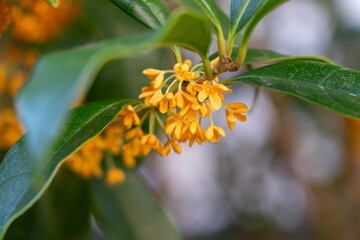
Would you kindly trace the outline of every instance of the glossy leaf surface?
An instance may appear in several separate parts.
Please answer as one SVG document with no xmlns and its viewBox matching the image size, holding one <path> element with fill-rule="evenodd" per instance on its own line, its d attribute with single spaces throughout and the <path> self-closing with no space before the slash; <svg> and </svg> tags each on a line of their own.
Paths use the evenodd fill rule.
<svg viewBox="0 0 360 240">
<path fill-rule="evenodd" d="M 26 144 L 29 138 L 25 135 L 17 141 L 9 151 L 0 165 L 0 200 L 1 204 L 0 209 L 0 239 L 3 237 L 10 223 L 33 205 L 36 200 L 38 200 L 50 183 L 61 164 L 65 159 L 80 147 L 88 140 L 101 132 L 115 117 L 118 113 L 130 101 L 108 101 L 104 102 L 90 104 L 74 109 L 66 127 L 65 125 L 62 132 L 57 139 L 54 148 L 42 162 L 43 165 L 41 169 L 35 169 L 36 162 L 27 149 Z"/>
<path fill-rule="evenodd" d="M 170 13 L 168 9 L 162 0 L 110 0 L 125 13 L 135 19 L 139 22 L 150 28 L 154 29 L 159 27 L 164 24 L 166 20 Z"/>
<path fill-rule="evenodd" d="M 217 14 L 218 11 L 212 1 L 213 0 L 174 0 L 172 1 L 176 2 L 181 5 L 185 6 L 188 10 L 197 12 L 200 10 L 202 10 L 215 25 L 220 26 L 220 22 L 218 17 Z"/>
<path fill-rule="evenodd" d="M 337 65 L 337 64 L 333 62 L 333 61 L 325 57 L 321 56 L 290 56 L 281 54 L 273 51 L 262 49 L 250 49 L 252 48 L 248 49 L 245 61 L 245 64 L 267 63 L 271 63 L 276 62 L 292 60 L 306 60 L 315 61 L 333 64 L 333 65 Z M 233 59 L 237 58 L 236 57 L 235 53 L 237 52 L 237 48 L 234 49 L 236 49 L 233 53 Z"/>
<path fill-rule="evenodd" d="M 176 240 L 181 239 L 178 233 L 170 223 L 161 207 L 138 176 L 133 172 L 126 172 L 126 180 L 123 184 L 110 187 L 100 180 L 94 179 L 92 183 L 93 187 L 93 198 L 94 200 L 93 213 L 97 222 L 107 237 L 113 240 L 123 239 L 132 240 L 146 240 L 150 239 L 163 240 Z"/>
<path fill-rule="evenodd" d="M 21 89 L 17 99 L 17 104 L 21 119 L 29 133 L 30 144 L 29 148 L 32 149 L 34 155 L 38 157 L 44 154 L 49 147 L 52 140 L 57 133 L 60 125 L 64 120 L 66 116 L 66 110 L 75 100 L 82 96 L 88 89 L 96 75 L 105 63 L 116 59 L 134 56 L 139 56 L 148 52 L 157 47 L 174 44 L 193 50 L 203 56 L 207 55 L 211 39 L 211 32 L 209 23 L 206 19 L 189 14 L 180 14 L 163 27 L 156 32 L 144 36 L 140 36 L 132 38 L 110 40 L 84 47 L 66 51 L 50 54 L 43 57 L 38 61 L 25 86 Z"/>
<path fill-rule="evenodd" d="M 355 118 L 360 118 L 360 72 L 324 63 L 301 60 L 292 60 L 270 65 L 250 71 L 225 81 L 223 83 L 227 84 L 242 83 L 263 87 L 287 93 L 332 110 L 343 115 Z"/>
<path fill-rule="evenodd" d="M 246 25 L 249 21 L 256 11 L 264 1 L 265 0 L 233 0 L 231 1 L 230 22 L 230 33 L 232 37 L 236 37 Z"/>
</svg>

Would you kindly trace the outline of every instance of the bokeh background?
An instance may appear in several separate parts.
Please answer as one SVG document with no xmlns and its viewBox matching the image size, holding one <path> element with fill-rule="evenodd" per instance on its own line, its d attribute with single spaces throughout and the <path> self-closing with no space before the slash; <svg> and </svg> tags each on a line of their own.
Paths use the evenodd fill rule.
<svg viewBox="0 0 360 240">
<path fill-rule="evenodd" d="M 152 153 L 138 169 L 149 187 L 163 204 L 168 216 L 187 240 L 248 240 L 295 239 L 354 240 L 360 239 L 360 122 L 343 118 L 336 114 L 285 94 L 243 85 L 234 87 L 234 94 L 226 98 L 228 102 L 245 102 L 251 109 L 246 123 L 238 123 L 233 132 L 227 131 L 227 137 L 217 144 L 194 145 L 191 149 L 185 146 L 181 155 L 172 154 L 165 158 Z M 267 49 L 290 55 L 324 55 L 344 66 L 360 70 L 360 0 L 291 0 L 267 16 L 256 29 L 251 41 L 250 47 Z M 137 34 L 149 30 L 124 14 L 108 1 L 100 0 L 77 1 L 81 6 L 70 24 L 55 38 L 40 44 L 13 39 L 9 31 L 0 40 L 0 50 L 5 53 L 14 43 L 26 49 L 37 49 L 38 54 L 59 50 L 111 38 Z M 111 62 L 102 69 L 86 98 L 86 102 L 117 98 L 137 97 L 141 87 L 149 83 L 138 69 L 153 68 L 165 69 L 173 65 L 172 55 L 168 49 L 159 49 L 144 57 Z M 222 111 L 215 118 L 216 123 L 226 129 L 226 124 Z M 218 0 L 225 13 L 229 13 L 230 0 Z M 185 50 L 182 54 L 194 62 L 200 61 L 198 57 Z M 10 230 L 9 239 L 16 239 L 16 225 Z"/>
</svg>

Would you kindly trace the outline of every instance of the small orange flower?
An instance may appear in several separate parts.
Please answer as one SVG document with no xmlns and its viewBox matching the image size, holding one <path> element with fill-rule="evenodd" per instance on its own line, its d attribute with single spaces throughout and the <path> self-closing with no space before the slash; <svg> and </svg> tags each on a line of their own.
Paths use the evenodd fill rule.
<svg viewBox="0 0 360 240">
<path fill-rule="evenodd" d="M 189 140 L 189 146 L 191 147 L 195 141 L 200 145 L 206 140 L 205 137 L 204 131 L 201 127 L 198 121 L 195 120 L 184 126 L 183 130 L 182 128 L 182 133 L 183 139 L 188 140 Z"/>
<path fill-rule="evenodd" d="M 140 124 L 140 120 L 134 109 L 132 105 L 127 105 L 119 114 L 119 116 L 123 117 L 123 123 L 126 128 L 126 129 L 130 129 L 133 125 L 138 125 Z"/>
<path fill-rule="evenodd" d="M 159 110 L 161 113 L 166 113 L 168 110 L 168 108 L 170 112 L 174 112 L 174 111 L 176 107 L 176 102 L 174 94 L 172 92 L 168 92 L 170 93 L 165 94 L 163 99 L 160 101 L 160 105 Z"/>
<path fill-rule="evenodd" d="M 159 89 L 161 86 L 163 82 L 165 73 L 164 71 L 153 69 L 147 69 L 143 71 L 143 74 L 147 75 L 149 79 L 151 79 L 153 82 L 153 86 L 155 89 Z"/>
<path fill-rule="evenodd" d="M 148 134 L 141 137 L 141 145 L 143 154 L 146 155 L 152 150 L 150 149 L 156 149 L 161 145 L 159 141 L 155 135 L 153 134 Z"/>
<path fill-rule="evenodd" d="M 125 178 L 125 174 L 124 173 L 121 169 L 115 167 L 108 170 L 106 176 L 106 183 L 111 186 L 112 185 L 118 184 L 124 182 Z"/>
<path fill-rule="evenodd" d="M 178 140 L 181 138 L 181 133 L 183 125 L 183 123 L 181 119 L 182 118 L 181 114 L 177 113 L 167 118 L 164 128 L 165 133 L 169 135 L 172 135 L 172 138 Z"/>
<path fill-rule="evenodd" d="M 175 76 L 175 79 L 179 81 L 183 81 L 184 79 L 193 80 L 199 77 L 200 76 L 198 73 L 190 72 L 189 71 L 191 67 L 192 64 L 190 60 L 185 60 L 183 64 L 178 64 L 180 63 L 175 64 L 173 70 L 179 73 Z"/>
<path fill-rule="evenodd" d="M 203 90 L 204 87 L 202 86 L 204 85 L 198 84 L 195 82 L 191 82 L 187 85 L 186 90 L 187 92 L 194 96 L 199 92 Z"/>
<path fill-rule="evenodd" d="M 224 137 L 225 137 L 225 131 L 220 127 L 214 126 L 212 123 L 208 129 L 207 129 L 205 133 L 206 139 L 213 143 L 218 142 L 220 141 L 221 135 Z"/>
<path fill-rule="evenodd" d="M 102 172 L 100 164 L 103 158 L 103 153 L 104 145 L 102 140 L 100 136 L 97 136 L 92 139 L 83 145 L 76 153 L 72 155 L 67 159 L 66 163 L 72 170 L 85 178 L 90 178 L 94 176 L 97 177 L 102 177 Z"/>
<path fill-rule="evenodd" d="M 216 110 L 220 109 L 222 104 L 222 100 L 224 99 L 224 94 L 223 96 L 222 92 L 227 93 L 231 93 L 232 91 L 231 89 L 227 87 L 222 84 L 218 84 L 214 83 L 212 86 L 210 81 L 204 81 L 203 85 L 204 89 L 199 92 L 198 96 L 198 100 L 201 102 L 205 101 L 208 97 L 210 101 L 210 102 Z"/>
<path fill-rule="evenodd" d="M 143 72 L 143 74 L 148 76 L 149 79 L 153 81 L 162 71 L 160 70 L 150 68 L 148 69 L 143 70 L 142 74 Z"/>
<path fill-rule="evenodd" d="M 176 153 L 181 154 L 182 150 L 181 146 L 174 141 L 175 140 L 168 140 L 164 147 L 161 147 L 161 146 L 156 149 L 159 154 L 163 156 L 168 156 L 170 153 L 170 145 Z"/>
<path fill-rule="evenodd" d="M 135 156 L 137 156 L 137 150 L 135 149 L 139 149 L 140 141 L 141 140 L 135 139 L 129 143 L 124 145 L 122 150 L 123 150 L 122 158 L 124 163 L 126 167 L 131 168 L 135 167 L 136 165 L 136 161 Z"/>
<path fill-rule="evenodd" d="M 163 98 L 164 96 L 161 91 L 160 89 L 156 89 L 154 88 L 154 84 L 153 81 L 150 85 L 150 87 L 144 87 L 142 88 L 142 92 L 139 96 L 139 99 L 144 98 L 145 98 L 145 104 L 148 106 L 154 106 L 158 105 Z"/>
<path fill-rule="evenodd" d="M 245 104 L 241 103 L 232 103 L 226 105 L 226 111 L 225 109 L 226 118 L 228 125 L 229 129 L 232 131 L 235 125 L 235 116 L 239 121 L 243 122 L 247 121 L 247 117 L 241 113 L 246 113 L 249 111 L 247 106 Z"/>
<path fill-rule="evenodd" d="M 103 139 L 104 143 L 104 147 L 114 155 L 119 155 L 120 153 L 120 147 L 122 146 L 123 142 L 122 138 L 124 131 L 121 127 L 117 126 L 109 126 L 105 129 L 104 134 L 105 132 Z"/>
<path fill-rule="evenodd" d="M 184 121 L 190 122 L 196 120 L 198 116 L 203 117 L 208 117 L 209 115 L 209 111 L 207 106 L 205 105 L 209 103 L 205 103 L 199 104 L 200 103 L 196 103 L 194 104 L 188 105 L 180 111 L 180 114 L 184 116 L 185 114 Z"/>
<path fill-rule="evenodd" d="M 188 93 L 185 92 L 181 90 L 179 90 L 175 95 L 176 105 L 177 107 L 182 108 L 189 104 L 196 103 L 197 103 L 197 99 L 193 96 Z"/>
</svg>

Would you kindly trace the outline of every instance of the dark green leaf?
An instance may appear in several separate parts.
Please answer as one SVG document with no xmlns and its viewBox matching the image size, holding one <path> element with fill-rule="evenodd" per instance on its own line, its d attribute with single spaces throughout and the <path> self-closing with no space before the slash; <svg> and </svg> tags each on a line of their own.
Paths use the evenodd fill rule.
<svg viewBox="0 0 360 240">
<path fill-rule="evenodd" d="M 41 58 L 36 65 L 29 79 L 18 95 L 17 99 L 17 103 L 21 118 L 29 133 L 29 147 L 33 152 L 36 157 L 42 156 L 50 146 L 54 137 L 57 133 L 60 125 L 66 117 L 66 110 L 76 99 L 81 97 L 88 89 L 99 70 L 107 62 L 115 59 L 141 55 L 147 53 L 156 47 L 173 44 L 185 47 L 198 53 L 202 56 L 207 55 L 211 40 L 211 33 L 209 24 L 207 20 L 190 14 L 181 14 L 167 24 L 156 32 L 145 36 L 140 36 L 133 38 L 109 40 L 89 46 L 47 55 Z"/>
<path fill-rule="evenodd" d="M 236 61 L 237 66 L 240 67 L 242 66 L 244 62 L 246 57 L 248 44 L 251 36 L 254 30 L 257 25 L 262 19 L 264 17 L 270 12 L 283 3 L 288 0 L 267 0 L 259 7 L 250 19 L 248 26 L 245 31 L 243 36 L 239 51 Z M 229 38 L 227 49 L 231 49 L 233 45 L 235 38 Z M 231 37 L 231 31 L 229 36 Z"/>
<path fill-rule="evenodd" d="M 343 115 L 356 118 L 360 118 L 360 72 L 324 63 L 301 60 L 295 60 L 291 61 L 287 61 L 259 68 L 222 82 L 226 84 L 240 83 L 244 83 L 280 91 L 296 96 L 334 111 Z"/>
<path fill-rule="evenodd" d="M 217 10 L 214 5 L 212 1 L 213 0 L 172 0 L 186 7 L 188 10 L 193 11 L 198 11 L 199 8 L 203 11 L 214 24 L 214 25 L 219 26 L 221 27 L 219 19 L 217 15 Z"/>
<path fill-rule="evenodd" d="M 249 48 L 246 56 L 245 63 L 246 64 L 264 63 L 271 62 L 276 62 L 276 59 L 280 59 L 284 57 L 288 57 L 288 56 L 274 52 L 274 51 L 259 49 L 253 49 Z M 235 59 L 236 57 L 236 55 L 234 55 L 238 52 L 238 48 L 234 48 L 235 52 L 234 50 L 232 58 Z"/>
<path fill-rule="evenodd" d="M 170 14 L 169 10 L 162 0 L 110 0 L 119 8 L 124 12 L 133 18 L 147 27 L 154 29 L 158 28 L 166 23 L 166 20 Z M 181 62 L 181 54 L 179 48 L 175 46 L 170 46 L 174 54 L 175 58 L 177 62 Z"/>
<path fill-rule="evenodd" d="M 153 29 L 157 28 L 164 24 L 166 20 L 170 13 L 168 9 L 162 0 L 111 0 L 116 6 L 122 10 L 122 11 L 146 26 Z"/>
<path fill-rule="evenodd" d="M 236 37 L 246 25 L 249 21 L 256 11 L 264 1 L 265 0 L 233 0 L 231 1 L 231 5 L 230 20 L 231 20 L 230 27 L 230 38 L 236 38 Z"/>
<path fill-rule="evenodd" d="M 27 210 L 39 199 L 50 183 L 61 164 L 65 159 L 79 148 L 88 140 L 101 132 L 115 117 L 118 113 L 130 101 L 108 101 L 98 103 L 90 104 L 77 108 L 73 110 L 67 126 L 64 126 L 62 133 L 58 137 L 53 150 L 41 162 L 43 165 L 41 169 L 35 169 L 36 162 L 32 156 L 28 151 L 26 145 L 29 138 L 26 134 L 11 148 L 0 165 L 0 200 L 1 204 L 0 211 L 0 239 L 3 237 L 11 222 Z"/>
<path fill-rule="evenodd" d="M 221 26 L 223 30 L 224 37 L 227 38 L 229 34 L 230 24 L 230 20 L 228 15 L 216 4 L 214 4 L 215 10 L 219 20 Z"/>
<path fill-rule="evenodd" d="M 105 185 L 103 181 L 94 179 L 93 181 L 94 203 L 94 210 L 93 212 L 97 222 L 109 239 L 118 240 L 118 239 L 137 240 L 146 240 L 150 239 L 163 240 L 176 240 L 181 239 L 178 233 L 170 223 L 161 207 L 141 181 L 137 175 L 132 172 L 126 172 L 126 179 L 125 183 L 119 186 L 110 187 Z"/>
<path fill-rule="evenodd" d="M 325 57 L 321 56 L 291 56 L 280 54 L 276 52 L 268 50 L 260 49 L 253 49 L 249 48 L 247 53 L 245 61 L 245 64 L 267 63 L 279 62 L 283 61 L 294 60 L 307 60 L 316 61 L 333 64 L 334 65 L 338 65 L 335 63 L 331 60 Z M 233 56 L 235 60 L 235 54 Z"/>
</svg>

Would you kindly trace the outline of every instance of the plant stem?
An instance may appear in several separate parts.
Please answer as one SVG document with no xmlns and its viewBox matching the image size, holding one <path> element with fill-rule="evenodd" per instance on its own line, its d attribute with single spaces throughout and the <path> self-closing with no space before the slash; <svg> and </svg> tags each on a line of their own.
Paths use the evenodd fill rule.
<svg viewBox="0 0 360 240">
<path fill-rule="evenodd" d="M 203 68 L 206 78 L 206 79 L 211 80 L 214 78 L 212 72 L 209 59 L 207 56 L 201 56 L 203 64 Z"/>
</svg>

